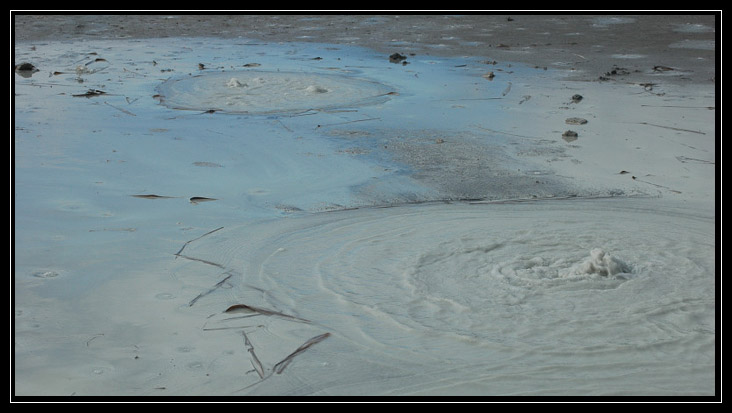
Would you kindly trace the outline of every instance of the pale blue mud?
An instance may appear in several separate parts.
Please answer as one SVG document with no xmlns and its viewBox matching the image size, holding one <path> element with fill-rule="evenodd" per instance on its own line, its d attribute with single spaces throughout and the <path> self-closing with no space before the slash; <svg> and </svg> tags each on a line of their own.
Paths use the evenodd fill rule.
<svg viewBox="0 0 732 413">
<path fill-rule="evenodd" d="M 610 178 L 597 180 L 566 172 L 583 162 L 572 151 L 600 132 L 581 131 L 577 144 L 561 140 L 565 118 L 578 114 L 573 90 L 547 86 L 563 80 L 550 70 L 471 57 L 450 59 L 407 55 L 399 59 L 357 47 L 194 38 L 16 44 L 15 62 L 30 61 L 39 71 L 15 76 L 14 194 L 15 382 L 18 395 L 713 395 L 715 343 L 715 219 L 712 202 L 690 208 L 668 198 L 685 191 L 645 175 L 631 178 L 620 158 Z M 705 176 L 713 167 L 696 152 L 682 153 L 686 176 Z M 548 129 L 537 126 L 549 118 L 562 120 Z M 560 92 L 542 115 L 550 93 Z"/>
</svg>

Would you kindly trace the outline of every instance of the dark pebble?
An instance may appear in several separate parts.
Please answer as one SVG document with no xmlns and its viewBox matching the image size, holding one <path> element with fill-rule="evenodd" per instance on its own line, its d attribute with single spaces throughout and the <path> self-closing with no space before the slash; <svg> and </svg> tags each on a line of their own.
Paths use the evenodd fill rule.
<svg viewBox="0 0 732 413">
<path fill-rule="evenodd" d="M 32 71 L 37 70 L 35 66 L 30 63 L 22 63 L 16 66 L 16 70 L 23 71 Z"/>
<path fill-rule="evenodd" d="M 402 62 L 402 61 L 407 59 L 408 58 L 404 55 L 397 53 L 393 53 L 393 54 L 389 56 L 389 61 L 392 63 L 397 63 Z"/>
<path fill-rule="evenodd" d="M 578 133 L 574 131 L 568 130 L 562 134 L 562 138 L 567 142 L 571 142 L 577 140 L 578 136 Z"/>
</svg>

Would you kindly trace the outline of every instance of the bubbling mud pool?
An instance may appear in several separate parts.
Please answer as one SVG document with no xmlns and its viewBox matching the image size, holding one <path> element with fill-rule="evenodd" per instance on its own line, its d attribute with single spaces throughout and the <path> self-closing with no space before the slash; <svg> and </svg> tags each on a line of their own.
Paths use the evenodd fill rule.
<svg viewBox="0 0 732 413">
<path fill-rule="evenodd" d="M 306 319 L 334 334 L 332 340 L 351 348 L 344 360 L 328 360 L 343 365 L 364 357 L 357 372 L 339 371 L 334 373 L 344 380 L 321 391 L 338 393 L 362 381 L 390 374 L 374 370 L 374 360 L 389 359 L 393 365 L 379 368 L 404 374 L 397 388 L 378 390 L 403 394 L 430 392 L 446 394 L 471 390 L 481 394 L 529 394 L 557 387 L 559 394 L 583 394 L 582 387 L 598 392 L 597 380 L 603 380 L 602 393 L 644 394 L 669 391 L 694 392 L 694 387 L 713 382 L 714 310 L 714 252 L 713 219 L 690 216 L 672 209 L 658 210 L 644 199 L 600 202 L 579 200 L 489 204 L 483 203 L 437 204 L 334 212 L 217 232 L 187 253 L 244 271 L 238 288 L 233 293 L 239 300 Z M 257 243 L 245 242 L 246 233 L 260 233 Z M 426 378 L 432 370 L 440 371 L 439 377 Z"/>
<path fill-rule="evenodd" d="M 351 48 L 204 39 L 157 39 L 153 56 L 148 42 L 136 40 L 25 45 L 16 49 L 18 61 L 29 60 L 44 71 L 16 79 L 16 209 L 18 216 L 16 284 L 16 373 L 22 394 L 393 395 L 650 395 L 708 394 L 714 387 L 714 213 L 674 204 L 672 199 L 634 199 L 638 183 L 591 186 L 554 172 L 553 165 L 592 163 L 573 152 L 607 139 L 589 129 L 570 147 L 560 137 L 566 117 L 596 110 L 564 102 L 577 91 L 558 85 L 546 92 L 531 85 L 557 85 L 549 71 L 509 64 L 415 56 L 407 66 L 393 64 L 383 55 Z M 438 200 L 569 197 L 595 194 L 615 199 L 527 202 L 443 202 Z M 558 122 L 534 131 L 517 127 L 548 116 Z M 108 346 L 130 349 L 143 352 L 121 362 Z M 636 172 L 625 163 L 612 164 L 612 177 L 621 169 Z M 264 70 L 244 70 L 254 59 Z M 489 67 L 499 75 L 493 80 L 484 77 Z M 590 103 L 598 95 L 582 92 Z M 604 125 L 599 115 L 589 123 Z"/>
<path fill-rule="evenodd" d="M 232 71 L 230 72 L 218 72 L 173 79 L 164 82 L 158 89 L 163 98 L 163 103 L 171 108 L 206 111 L 213 110 L 234 113 L 262 114 L 295 112 L 343 107 L 360 106 L 384 102 L 393 91 L 387 86 L 373 81 L 340 75 L 286 72 L 250 71 Z"/>
</svg>

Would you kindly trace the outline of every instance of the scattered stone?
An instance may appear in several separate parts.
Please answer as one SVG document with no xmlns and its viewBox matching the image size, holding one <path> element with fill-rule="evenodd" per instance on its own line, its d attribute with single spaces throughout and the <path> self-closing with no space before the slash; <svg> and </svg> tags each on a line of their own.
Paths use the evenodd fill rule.
<svg viewBox="0 0 732 413">
<path fill-rule="evenodd" d="M 22 71 L 34 71 L 38 70 L 33 64 L 25 62 L 15 66 L 15 70 Z"/>
<path fill-rule="evenodd" d="M 605 76 L 607 76 L 626 75 L 630 73 L 627 69 L 621 67 L 615 66 L 614 65 L 613 69 L 605 73 Z"/>
<path fill-rule="evenodd" d="M 392 63 L 398 63 L 402 62 L 408 58 L 404 55 L 397 53 L 393 53 L 393 54 L 389 56 L 389 61 Z"/>
<path fill-rule="evenodd" d="M 59 273 L 55 271 L 38 271 L 33 274 L 34 277 L 41 278 L 53 278 L 58 277 Z"/>
<path fill-rule="evenodd" d="M 673 68 L 666 66 L 662 66 L 658 65 L 660 66 L 654 66 L 653 69 L 654 72 L 662 72 L 675 70 Z"/>
<path fill-rule="evenodd" d="M 96 89 L 90 89 L 86 92 L 81 94 L 75 94 L 71 96 L 76 97 L 85 97 L 89 98 L 91 97 L 98 96 L 106 94 L 104 91 Z"/>
<path fill-rule="evenodd" d="M 583 96 L 578 94 L 574 94 L 571 99 L 573 103 L 577 103 L 580 102 L 583 98 Z"/>
<path fill-rule="evenodd" d="M 444 139 L 438 138 L 437 140 L 436 138 L 436 142 L 437 144 L 441 144 L 445 142 Z"/>
<path fill-rule="evenodd" d="M 578 139 L 578 133 L 574 131 L 568 130 L 562 134 L 562 138 L 567 142 L 572 142 Z"/>
<path fill-rule="evenodd" d="M 487 73 L 483 75 L 482 76 L 482 77 L 489 80 L 494 80 L 492 79 L 496 76 L 495 75 L 492 71 Z"/>
<path fill-rule="evenodd" d="M 572 117 L 565 120 L 566 125 L 567 124 L 574 125 L 579 125 L 586 124 L 588 121 L 585 119 L 576 117 Z"/>
<path fill-rule="evenodd" d="M 33 65 L 33 64 L 25 62 L 15 66 L 14 70 L 15 68 L 16 73 L 23 77 L 27 78 L 32 76 L 32 74 L 37 72 L 40 70 Z"/>
</svg>

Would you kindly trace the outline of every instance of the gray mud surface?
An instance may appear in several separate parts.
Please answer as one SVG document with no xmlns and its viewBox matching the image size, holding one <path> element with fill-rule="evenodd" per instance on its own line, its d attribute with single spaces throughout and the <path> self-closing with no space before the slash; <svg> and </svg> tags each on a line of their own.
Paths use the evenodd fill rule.
<svg viewBox="0 0 732 413">
<path fill-rule="evenodd" d="M 669 80 L 684 82 L 713 82 L 715 74 L 715 44 L 717 19 L 713 12 L 680 14 L 606 15 L 504 14 L 428 15 L 408 14 L 304 15 L 186 14 L 182 15 L 150 14 L 86 15 L 14 14 L 15 41 L 28 42 L 71 39 L 103 39 L 211 36 L 221 38 L 244 38 L 283 42 L 311 42 L 358 45 L 371 48 L 386 54 L 453 56 L 484 56 L 490 59 L 569 69 L 578 80 L 596 80 L 600 78 L 640 82 L 659 72 L 671 68 Z"/>
</svg>

